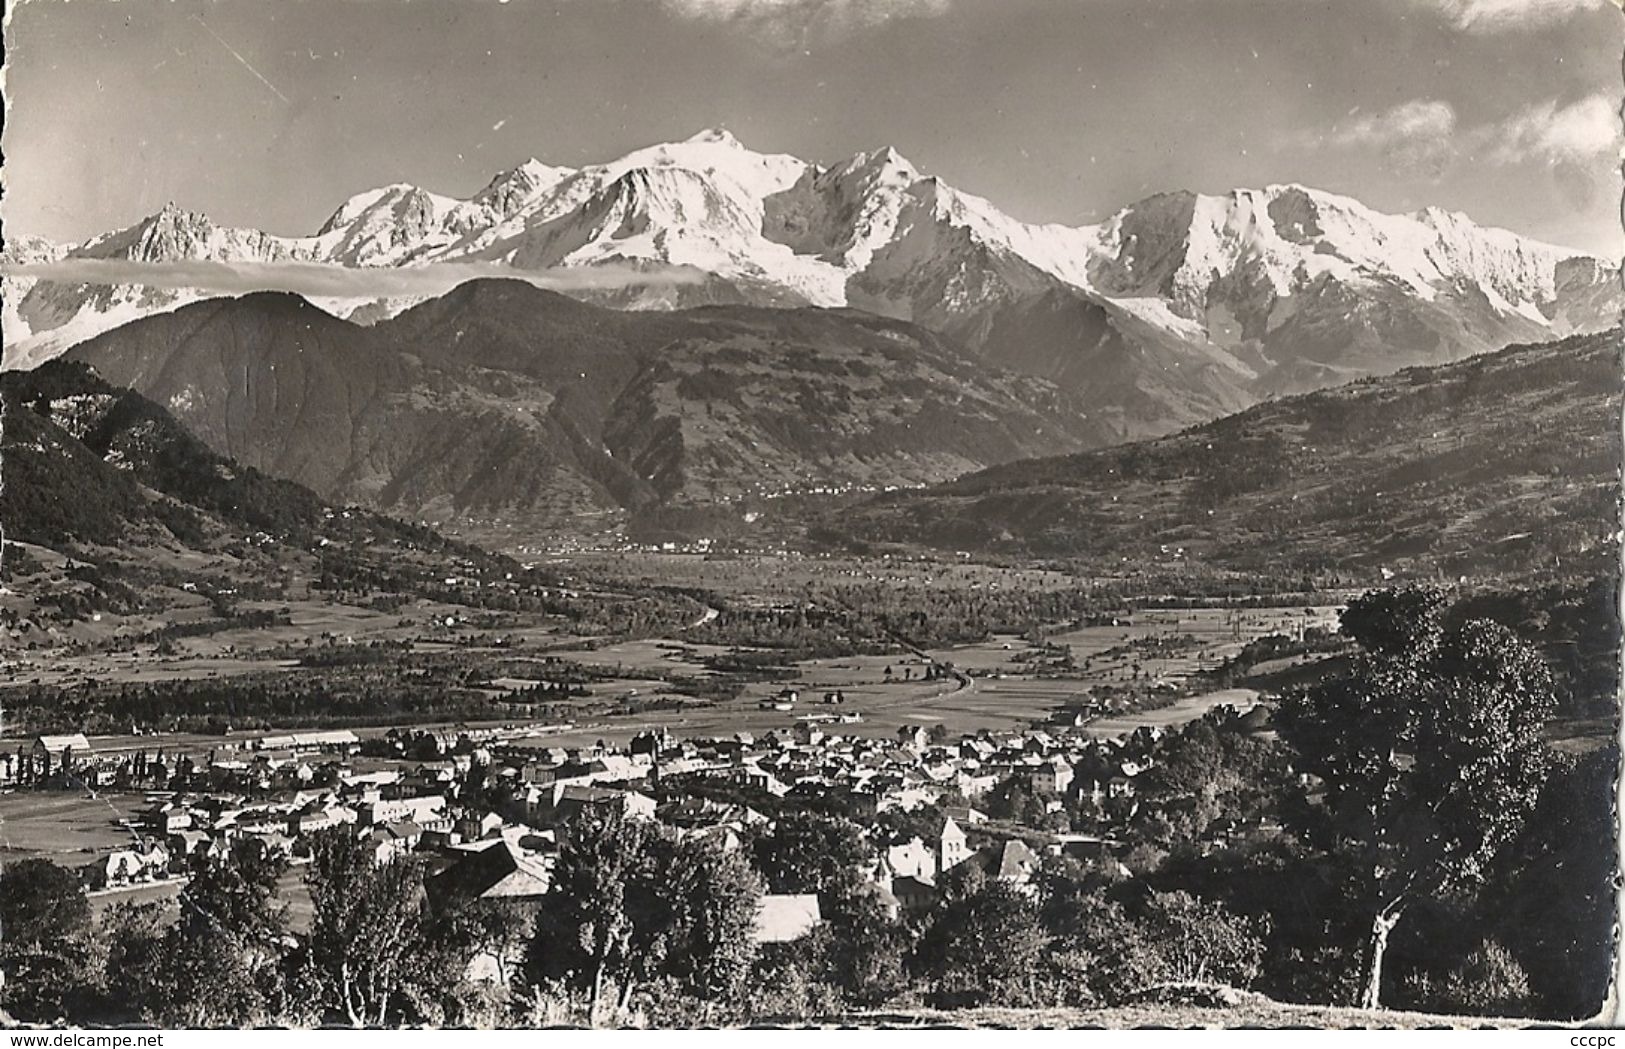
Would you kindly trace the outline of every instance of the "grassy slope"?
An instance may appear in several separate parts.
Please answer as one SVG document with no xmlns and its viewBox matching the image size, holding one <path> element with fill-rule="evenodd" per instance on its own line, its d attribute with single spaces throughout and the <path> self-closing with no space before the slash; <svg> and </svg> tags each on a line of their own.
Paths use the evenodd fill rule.
<svg viewBox="0 0 1625 1049">
<path fill-rule="evenodd" d="M 998 467 L 931 489 L 876 500 L 825 524 L 833 537 L 1017 554 L 1167 561 L 1183 548 L 1182 559 L 1242 568 L 1389 566 L 1450 573 L 1558 566 L 1570 572 L 1602 556 L 1607 535 L 1617 527 L 1617 471 L 1620 461 L 1618 332 L 1521 347 L 1436 368 L 1421 368 L 1269 404 L 1156 441 Z"/>
</svg>

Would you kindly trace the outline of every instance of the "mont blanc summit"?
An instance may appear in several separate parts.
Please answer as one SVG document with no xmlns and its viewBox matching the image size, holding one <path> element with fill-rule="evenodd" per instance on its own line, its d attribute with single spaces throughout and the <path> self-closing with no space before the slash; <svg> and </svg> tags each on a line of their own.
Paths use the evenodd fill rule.
<svg viewBox="0 0 1625 1049">
<path fill-rule="evenodd" d="M 1401 215 L 1380 213 L 1351 198 L 1295 184 L 1214 195 L 1172 191 L 1137 201 L 1094 225 L 1031 224 L 925 173 L 892 148 L 877 148 L 828 165 L 751 150 L 726 130 L 713 129 L 578 169 L 532 159 L 497 175 L 470 198 L 458 199 L 404 183 L 350 196 L 310 237 L 287 237 L 223 226 L 173 203 L 131 227 L 67 247 L 28 239 L 7 244 L 7 367 L 29 367 L 111 326 L 217 294 L 217 288 L 143 284 L 143 271 L 191 261 L 263 271 L 298 262 L 369 271 L 465 263 L 527 273 L 614 266 L 634 274 L 627 282 L 578 290 L 578 296 L 627 308 L 677 308 L 707 303 L 851 307 L 917 323 L 957 339 L 995 366 L 1049 378 L 1077 394 L 1126 438 L 1159 434 L 1276 396 L 1418 364 L 1440 363 L 1508 344 L 1606 328 L 1620 313 L 1616 270 L 1598 258 L 1473 223 L 1467 216 L 1432 207 Z M 367 323 L 398 312 L 426 296 L 393 294 L 311 297 L 326 310 Z M 679 283 L 659 279 L 672 266 L 699 277 Z"/>
</svg>

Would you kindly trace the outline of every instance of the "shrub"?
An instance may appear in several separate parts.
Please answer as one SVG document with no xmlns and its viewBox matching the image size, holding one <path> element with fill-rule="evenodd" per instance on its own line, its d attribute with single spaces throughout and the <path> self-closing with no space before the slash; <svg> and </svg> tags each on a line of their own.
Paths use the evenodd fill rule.
<svg viewBox="0 0 1625 1049">
<path fill-rule="evenodd" d="M 1495 941 L 1487 940 L 1473 950 L 1462 963 L 1445 977 L 1439 989 L 1438 1007 L 1448 1011 L 1472 1015 L 1510 1016 L 1527 1015 L 1532 1004 L 1528 975 L 1510 951 Z"/>
</svg>

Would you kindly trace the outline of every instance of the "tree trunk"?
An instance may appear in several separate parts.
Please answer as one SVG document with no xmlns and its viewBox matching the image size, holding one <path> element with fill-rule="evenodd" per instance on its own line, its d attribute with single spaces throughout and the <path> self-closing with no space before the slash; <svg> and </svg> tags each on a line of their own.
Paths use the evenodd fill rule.
<svg viewBox="0 0 1625 1049">
<path fill-rule="evenodd" d="M 353 1027 L 360 1029 L 366 1026 L 364 1016 L 358 1013 L 354 998 L 353 984 L 347 962 L 342 962 L 340 968 L 340 989 L 344 1008 Z"/>
<path fill-rule="evenodd" d="M 599 958 L 595 967 L 589 998 L 587 1022 L 589 1027 L 596 1027 L 599 1004 L 602 993 L 606 965 L 604 958 Z"/>
<path fill-rule="evenodd" d="M 1402 909 L 1391 907 L 1381 911 L 1374 916 L 1368 954 L 1366 980 L 1360 1003 L 1361 1008 L 1374 1010 L 1382 1008 L 1380 1001 L 1384 957 L 1390 933 L 1400 917 Z"/>
</svg>

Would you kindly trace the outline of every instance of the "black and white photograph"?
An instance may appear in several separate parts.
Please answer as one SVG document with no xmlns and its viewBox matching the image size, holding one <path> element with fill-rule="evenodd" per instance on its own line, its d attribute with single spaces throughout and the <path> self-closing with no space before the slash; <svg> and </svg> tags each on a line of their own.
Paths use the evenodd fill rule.
<svg viewBox="0 0 1625 1049">
<path fill-rule="evenodd" d="M 1616 1027 L 1618 995 L 1622 502 L 1622 5 L 1612 0 L 5 0 L 0 280 L 0 1026 L 18 1047 L 28 1032 L 125 1031 L 120 1047 L 166 1046 L 163 1032 L 535 1030 L 917 1030 L 1368 1030 Z"/>
</svg>

